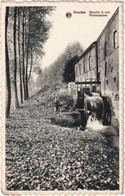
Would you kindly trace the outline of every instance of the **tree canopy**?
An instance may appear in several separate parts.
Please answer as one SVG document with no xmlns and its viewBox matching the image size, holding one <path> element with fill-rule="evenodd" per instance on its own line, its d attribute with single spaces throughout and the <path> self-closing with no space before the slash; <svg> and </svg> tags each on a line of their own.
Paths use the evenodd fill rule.
<svg viewBox="0 0 125 196">
<path fill-rule="evenodd" d="M 65 49 L 51 65 L 42 72 L 39 76 L 37 81 L 40 86 L 41 83 L 41 87 L 42 86 L 44 82 L 44 85 L 52 86 L 52 85 L 54 86 L 62 84 L 63 82 L 67 83 L 75 80 L 74 69 L 74 64 L 73 66 L 74 61 L 78 58 L 78 56 L 82 54 L 83 50 L 79 42 L 75 42 L 75 43 L 70 44 L 69 43 Z"/>
<path fill-rule="evenodd" d="M 74 63 L 78 58 L 80 56 L 76 55 L 73 57 L 68 61 L 67 62 L 64 69 L 63 76 L 63 82 L 67 83 L 70 82 L 75 82 L 75 74 Z"/>
</svg>

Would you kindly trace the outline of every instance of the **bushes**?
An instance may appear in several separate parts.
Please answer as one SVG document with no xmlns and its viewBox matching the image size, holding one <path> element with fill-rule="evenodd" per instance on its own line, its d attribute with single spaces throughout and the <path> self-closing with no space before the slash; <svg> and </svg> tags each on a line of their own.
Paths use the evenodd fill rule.
<svg viewBox="0 0 125 196">
<path fill-rule="evenodd" d="M 74 127 L 79 126 L 80 122 L 79 112 L 73 111 L 74 110 L 74 106 L 75 104 L 73 98 L 69 95 L 68 95 L 67 91 L 65 91 L 59 90 L 61 91 L 57 93 L 55 97 L 56 100 L 59 104 L 59 110 L 53 114 L 53 117 L 52 115 L 51 120 L 52 124 L 55 124 L 60 126 L 69 127 Z"/>
<path fill-rule="evenodd" d="M 80 124 L 80 116 L 79 112 L 64 112 L 60 113 L 56 113 L 52 118 L 51 116 L 51 120 L 52 124 L 54 124 L 64 127 L 78 127 Z"/>
<path fill-rule="evenodd" d="M 65 95 L 60 95 L 57 97 L 57 101 L 59 102 L 60 107 L 60 111 L 72 111 L 73 110 L 74 102 L 71 96 L 67 95 L 63 94 Z"/>
</svg>

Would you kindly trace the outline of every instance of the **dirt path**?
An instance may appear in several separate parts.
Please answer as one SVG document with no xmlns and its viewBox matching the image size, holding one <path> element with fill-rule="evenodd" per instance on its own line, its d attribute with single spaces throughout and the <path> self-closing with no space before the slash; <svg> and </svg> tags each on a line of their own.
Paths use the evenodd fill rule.
<svg viewBox="0 0 125 196">
<path fill-rule="evenodd" d="M 88 127 L 84 132 L 79 130 L 76 128 L 66 128 L 51 124 L 50 118 L 53 113 L 53 108 L 47 108 L 42 100 L 42 97 L 40 101 L 34 97 L 26 103 L 20 108 L 11 114 L 10 118 L 7 120 L 6 129 L 6 184 L 8 190 L 52 190 L 56 189 L 61 190 L 76 190 L 80 189 L 95 190 L 115 190 L 119 189 L 119 166 L 118 164 L 119 160 L 118 137 L 116 132 L 110 127 L 101 127 L 97 130 L 92 127 Z"/>
</svg>

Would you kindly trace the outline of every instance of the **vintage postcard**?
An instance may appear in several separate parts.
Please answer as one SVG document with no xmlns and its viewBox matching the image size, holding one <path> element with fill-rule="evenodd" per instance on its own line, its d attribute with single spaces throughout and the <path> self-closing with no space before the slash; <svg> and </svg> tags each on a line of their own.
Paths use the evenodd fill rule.
<svg viewBox="0 0 125 196">
<path fill-rule="evenodd" d="M 2 62 L 1 66 L 2 84 L 2 187 L 2 193 L 11 195 L 24 194 L 85 194 L 92 195 L 105 194 L 111 194 L 115 195 L 123 193 L 123 1 L 119 2 L 115 1 L 111 2 L 62 2 L 17 2 L 1 2 L 2 28 L 2 32 L 1 36 L 2 44 Z"/>
</svg>

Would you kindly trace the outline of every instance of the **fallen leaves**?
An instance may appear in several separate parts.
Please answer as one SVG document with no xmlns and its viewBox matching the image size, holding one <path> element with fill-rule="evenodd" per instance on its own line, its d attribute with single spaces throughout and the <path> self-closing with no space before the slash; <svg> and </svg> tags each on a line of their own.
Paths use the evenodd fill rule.
<svg viewBox="0 0 125 196">
<path fill-rule="evenodd" d="M 41 104 L 44 98 L 45 97 L 39 95 L 39 102 L 34 98 L 25 103 L 23 107 L 14 112 L 11 117 L 7 120 L 6 127 L 6 186 L 8 190 L 56 190 L 54 189 L 63 190 L 79 190 L 83 189 L 92 190 L 119 190 L 119 151 L 118 147 L 111 145 L 106 141 L 106 137 L 98 131 L 87 130 L 83 132 L 74 128 L 66 128 L 51 124 L 51 120 L 49 120 L 53 114 L 53 108 L 47 108 L 45 104 Z"/>
</svg>

